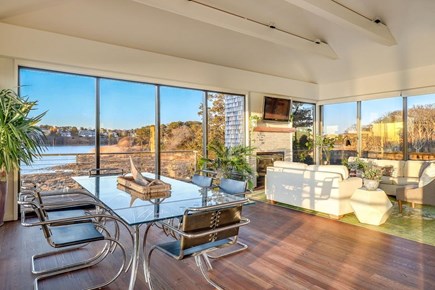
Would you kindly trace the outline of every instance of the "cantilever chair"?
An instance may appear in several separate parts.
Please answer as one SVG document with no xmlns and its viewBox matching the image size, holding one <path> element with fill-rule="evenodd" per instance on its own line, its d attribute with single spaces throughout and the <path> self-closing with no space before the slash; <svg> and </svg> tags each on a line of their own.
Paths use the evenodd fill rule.
<svg viewBox="0 0 435 290">
<path fill-rule="evenodd" d="M 113 278 L 91 288 L 96 289 L 107 286 L 115 280 L 124 270 L 127 271 L 129 267 L 126 263 L 126 255 L 124 246 L 118 241 L 118 237 L 112 237 L 109 230 L 101 223 L 96 221 L 103 219 L 112 219 L 117 223 L 122 221 L 115 217 L 110 215 L 100 214 L 90 215 L 88 214 L 80 216 L 78 211 L 68 211 L 71 213 L 62 219 L 49 219 L 49 215 L 45 212 L 44 208 L 39 205 L 37 201 L 19 200 L 20 207 L 32 208 L 36 214 L 39 222 L 29 223 L 22 219 L 22 225 L 26 227 L 32 227 L 37 226 L 41 227 L 43 233 L 49 245 L 59 250 L 36 255 L 32 256 L 32 273 L 39 275 L 34 281 L 34 288 L 38 290 L 38 283 L 40 280 L 82 269 L 96 265 L 105 259 L 109 253 L 113 253 L 118 246 L 122 254 L 122 262 L 120 267 Z M 104 245 L 94 256 L 86 260 L 65 265 L 37 271 L 35 265 L 37 259 L 68 252 L 72 250 L 78 249 L 91 243 L 102 241 L 106 241 Z"/>
<path fill-rule="evenodd" d="M 194 174 L 192 177 L 192 183 L 201 187 L 203 187 L 207 188 L 212 186 L 213 178 L 211 177 L 206 176 L 202 175 Z"/>
<path fill-rule="evenodd" d="M 44 209 L 44 213 L 48 219 L 50 214 L 50 219 L 64 218 L 76 215 L 82 215 L 90 210 L 95 210 L 100 213 L 105 212 L 104 205 L 100 202 L 91 194 L 84 190 L 76 189 L 65 192 L 58 190 L 41 192 L 34 183 L 28 183 L 22 185 L 20 194 L 19 195 L 19 200 L 24 201 L 37 201 L 38 205 Z M 29 206 L 21 206 L 21 219 L 25 221 L 27 213 L 34 212 L 33 208 Z"/>
<path fill-rule="evenodd" d="M 226 193 L 239 196 L 244 196 L 246 192 L 247 188 L 247 182 L 245 181 L 238 180 L 226 178 L 221 178 L 220 181 L 219 188 Z"/>
<path fill-rule="evenodd" d="M 219 189 L 228 194 L 236 195 L 237 196 L 244 197 L 247 189 L 247 181 L 236 180 L 227 178 L 221 178 L 220 180 Z M 219 250 L 220 254 L 212 254 L 210 253 L 206 255 L 211 259 L 215 259 L 240 252 L 247 249 L 249 246 L 237 240 L 236 243 L 239 247 L 234 250 L 226 251 L 224 252 Z"/>
<path fill-rule="evenodd" d="M 150 250 L 144 264 L 145 277 L 148 283 L 150 289 L 152 289 L 150 270 L 151 257 L 154 250 L 158 250 L 177 260 L 182 260 L 190 257 L 194 257 L 196 264 L 200 269 L 202 274 L 209 284 L 213 286 L 217 289 L 222 289 L 219 285 L 212 281 L 208 276 L 204 267 L 202 259 L 204 259 L 209 270 L 213 270 L 206 254 L 211 251 L 233 245 L 237 242 L 239 227 L 246 225 L 251 221 L 241 216 L 242 206 L 246 200 L 239 201 L 226 204 L 201 208 L 194 208 L 186 209 L 183 216 L 183 222 L 179 228 L 169 223 L 160 222 L 165 227 L 179 235 L 180 239 L 170 242 L 154 245 Z M 151 224 L 147 228 L 144 239 L 145 243 Z"/>
</svg>

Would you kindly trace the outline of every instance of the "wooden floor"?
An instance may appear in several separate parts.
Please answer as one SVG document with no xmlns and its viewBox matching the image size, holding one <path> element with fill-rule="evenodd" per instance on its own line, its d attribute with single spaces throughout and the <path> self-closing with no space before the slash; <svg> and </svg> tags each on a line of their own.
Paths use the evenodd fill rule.
<svg viewBox="0 0 435 290">
<path fill-rule="evenodd" d="M 421 244 L 332 220 L 314 216 L 267 204 L 258 203 L 244 208 L 244 215 L 251 219 L 251 224 L 241 230 L 240 239 L 250 245 L 247 251 L 222 259 L 213 261 L 214 270 L 208 274 L 226 289 L 435 289 L 435 247 Z M 30 256 L 48 248 L 39 228 L 22 228 L 18 222 L 7 222 L 0 230 L 0 289 L 32 289 L 33 278 L 30 267 Z M 152 275 L 155 289 L 213 289 L 204 280 L 192 260 L 180 262 L 169 258 L 156 251 L 152 264 Z M 41 282 L 41 289 L 84 289 L 90 281 L 97 282 L 108 276 L 119 262 L 119 254 L 115 252 L 113 256 L 92 269 Z M 128 289 L 129 273 L 125 273 L 106 289 Z M 151 243 L 168 238 L 161 235 L 157 228 L 152 229 Z M 141 270 L 135 289 L 147 289 Z M 58 264 L 72 257 L 57 258 Z"/>
</svg>

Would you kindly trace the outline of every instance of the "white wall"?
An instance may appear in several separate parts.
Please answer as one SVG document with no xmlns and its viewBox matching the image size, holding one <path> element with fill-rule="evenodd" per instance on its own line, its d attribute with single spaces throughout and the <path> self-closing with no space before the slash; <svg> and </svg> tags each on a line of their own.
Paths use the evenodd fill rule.
<svg viewBox="0 0 435 290">
<path fill-rule="evenodd" d="M 17 219 L 17 214 L 16 199 L 17 195 L 13 193 L 17 191 L 17 172 L 9 175 L 8 178 L 8 193 L 6 199 L 6 210 L 4 218 L 6 222 L 8 220 L 13 220 Z M 17 84 L 15 75 L 14 62 L 12 59 L 8 58 L 0 57 L 0 88 L 16 88 Z"/>
</svg>

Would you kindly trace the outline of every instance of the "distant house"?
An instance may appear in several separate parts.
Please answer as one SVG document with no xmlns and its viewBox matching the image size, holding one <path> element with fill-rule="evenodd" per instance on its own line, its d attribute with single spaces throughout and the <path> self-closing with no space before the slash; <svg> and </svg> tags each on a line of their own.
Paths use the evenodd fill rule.
<svg viewBox="0 0 435 290">
<path fill-rule="evenodd" d="M 95 130 L 80 130 L 78 135 L 81 137 L 89 137 L 87 138 L 95 137 Z"/>
<path fill-rule="evenodd" d="M 63 138 L 64 137 L 71 138 L 72 137 L 71 132 L 67 131 L 61 131 L 60 134 Z"/>
</svg>

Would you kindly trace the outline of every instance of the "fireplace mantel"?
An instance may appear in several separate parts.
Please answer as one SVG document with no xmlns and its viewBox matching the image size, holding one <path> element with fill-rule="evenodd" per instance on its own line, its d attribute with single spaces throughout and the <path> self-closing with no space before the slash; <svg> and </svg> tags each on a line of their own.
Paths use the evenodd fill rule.
<svg viewBox="0 0 435 290">
<path fill-rule="evenodd" d="M 258 126 L 253 129 L 254 132 L 267 132 L 284 133 L 292 133 L 296 131 L 296 129 L 294 128 L 288 128 L 276 127 L 272 127 Z"/>
</svg>

